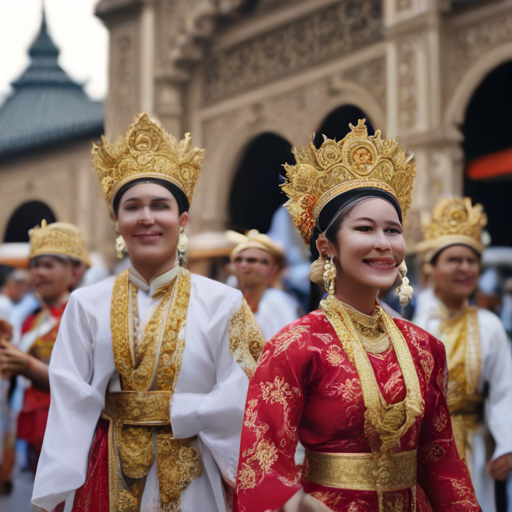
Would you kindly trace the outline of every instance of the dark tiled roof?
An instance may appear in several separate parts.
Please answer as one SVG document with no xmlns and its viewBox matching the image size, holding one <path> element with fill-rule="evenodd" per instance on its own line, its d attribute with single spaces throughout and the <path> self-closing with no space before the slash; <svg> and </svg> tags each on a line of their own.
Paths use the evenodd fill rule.
<svg viewBox="0 0 512 512">
<path fill-rule="evenodd" d="M 14 155 L 73 139 L 96 137 L 103 132 L 103 104 L 91 101 L 83 90 L 82 86 L 72 81 L 57 63 L 59 50 L 48 35 L 44 14 L 41 29 L 29 52 L 31 63 L 24 73 L 12 84 L 14 91 L 0 109 L 0 158 Z"/>
</svg>

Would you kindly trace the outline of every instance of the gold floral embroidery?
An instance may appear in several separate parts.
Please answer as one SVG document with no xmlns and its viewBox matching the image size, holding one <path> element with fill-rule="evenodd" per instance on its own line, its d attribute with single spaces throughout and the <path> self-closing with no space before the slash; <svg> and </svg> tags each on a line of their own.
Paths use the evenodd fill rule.
<svg viewBox="0 0 512 512">
<path fill-rule="evenodd" d="M 439 439 L 428 444 L 421 449 L 421 462 L 425 464 L 434 463 L 439 461 L 446 456 L 446 450 L 449 446 L 452 441 L 451 439 Z"/>
<path fill-rule="evenodd" d="M 299 340 L 305 333 L 309 332 L 310 328 L 309 326 L 300 325 L 296 325 L 275 336 L 271 338 L 269 342 L 275 347 L 274 353 L 274 357 L 275 357 L 286 351 L 291 344 Z"/>
<path fill-rule="evenodd" d="M 284 420 L 283 433 L 286 433 L 291 440 L 295 441 L 297 438 L 297 428 L 290 425 L 290 417 L 289 419 L 290 408 L 288 401 L 294 394 L 301 395 L 300 389 L 296 388 L 292 391 L 284 378 L 275 377 L 274 382 L 260 383 L 263 401 L 271 404 L 280 403 L 283 407 L 283 412 Z"/>
<path fill-rule="evenodd" d="M 336 366 L 342 366 L 346 361 L 346 357 L 342 350 L 339 346 L 335 345 L 331 345 L 327 350 L 326 355 L 326 359 L 331 365 Z"/>
<path fill-rule="evenodd" d="M 286 450 L 287 438 L 295 444 L 297 440 L 297 428 L 291 426 L 290 419 L 291 407 L 288 400 L 301 397 L 303 392 L 297 387 L 292 387 L 282 378 L 276 377 L 273 382 L 260 382 L 261 399 L 266 405 L 278 404 L 282 406 L 283 410 L 284 425 L 280 433 L 281 440 L 278 448 L 271 439 L 264 438 L 270 426 L 265 423 L 257 423 L 259 399 L 252 399 L 247 403 L 244 418 L 244 426 L 255 434 L 255 439 L 253 446 L 242 451 L 242 456 L 245 460 L 239 469 L 237 483 L 239 491 L 254 488 L 271 469 L 273 465 L 278 459 L 280 450 Z M 294 475 L 290 475 L 290 478 L 284 477 L 283 483 L 287 485 L 294 485 Z"/>
<path fill-rule="evenodd" d="M 258 463 L 262 471 L 265 473 L 269 472 L 274 463 L 278 460 L 278 451 L 275 445 L 271 440 L 267 439 L 262 439 L 258 444 L 253 457 L 249 458 L 248 463 L 255 459 Z"/>
<path fill-rule="evenodd" d="M 448 422 L 448 415 L 445 411 L 441 409 L 439 413 L 440 414 L 437 414 L 433 421 L 433 425 L 434 427 L 438 432 L 442 432 L 446 427 Z"/>
<path fill-rule="evenodd" d="M 229 346 L 231 355 L 249 377 L 252 378 L 259 358 L 265 342 L 253 314 L 244 298 L 241 307 L 235 312 L 230 321 L 229 332 Z"/>
</svg>

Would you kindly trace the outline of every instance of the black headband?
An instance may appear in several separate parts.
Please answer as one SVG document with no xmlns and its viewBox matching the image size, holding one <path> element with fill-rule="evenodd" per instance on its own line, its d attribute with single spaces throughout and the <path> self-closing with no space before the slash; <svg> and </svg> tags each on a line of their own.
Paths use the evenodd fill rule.
<svg viewBox="0 0 512 512">
<path fill-rule="evenodd" d="M 357 189 L 345 192 L 335 197 L 324 206 L 319 215 L 311 236 L 310 243 L 310 249 L 314 259 L 318 258 L 318 251 L 316 247 L 316 241 L 320 235 L 325 232 L 331 222 L 336 216 L 340 210 L 349 207 L 351 204 L 364 198 L 381 198 L 389 202 L 395 209 L 398 215 L 401 225 L 403 222 L 401 209 L 397 199 L 391 193 L 375 188 L 359 188 Z"/>
<path fill-rule="evenodd" d="M 173 195 L 177 202 L 180 216 L 184 211 L 188 211 L 190 205 L 185 193 L 177 186 L 166 180 L 155 178 L 140 178 L 129 182 L 122 186 L 116 194 L 114 198 L 112 208 L 117 219 L 118 215 L 118 210 L 121 198 L 126 191 L 133 186 L 142 183 L 153 183 L 161 186 L 168 190 Z"/>
</svg>

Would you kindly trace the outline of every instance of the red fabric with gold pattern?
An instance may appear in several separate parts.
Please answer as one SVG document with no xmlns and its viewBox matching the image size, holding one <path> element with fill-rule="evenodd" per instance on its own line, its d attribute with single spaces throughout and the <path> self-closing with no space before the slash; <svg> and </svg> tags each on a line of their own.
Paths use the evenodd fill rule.
<svg viewBox="0 0 512 512">
<path fill-rule="evenodd" d="M 109 475 L 108 452 L 108 436 L 109 422 L 102 418 L 100 418 L 89 456 L 89 463 L 87 479 L 83 486 L 76 491 L 72 512 L 109 512 Z"/>
<path fill-rule="evenodd" d="M 364 435 L 364 416 L 365 408 L 359 376 L 343 350 L 332 326 L 322 311 L 315 311 L 285 328 L 267 342 L 249 388 L 243 427 L 237 486 L 237 511 L 242 512 L 259 512 L 278 509 L 301 488 L 323 502 L 333 511 L 374 512 L 378 510 L 377 492 L 337 489 L 318 485 L 303 480 L 293 460 L 298 439 L 310 451 L 332 453 L 367 453 L 371 451 Z M 468 512 L 479 511 L 466 464 L 458 456 L 453 437 L 445 395 L 447 379 L 446 359 L 443 345 L 427 333 L 406 321 L 395 320 L 406 340 L 414 359 L 425 404 L 424 413 L 401 439 L 398 452 L 418 449 L 417 512 Z M 381 391 L 388 404 L 404 400 L 406 388 L 394 350 L 391 345 L 383 354 L 368 354 Z M 384 492 L 385 510 L 412 511 L 412 490 Z"/>
<path fill-rule="evenodd" d="M 24 392 L 23 407 L 18 418 L 18 438 L 23 439 L 33 446 L 38 456 L 41 450 L 49 412 L 50 402 L 50 393 L 42 390 L 33 385 Z M 55 320 L 55 324 L 50 331 L 36 339 L 27 352 L 37 359 L 49 365 L 52 351 L 57 337 L 61 319 L 66 305 L 65 304 L 60 308 L 51 307 L 47 310 Z M 37 329 L 40 324 L 39 318 L 47 315 L 46 311 L 42 311 L 28 318 L 24 325 L 23 332 L 24 334 L 30 330 Z"/>
</svg>

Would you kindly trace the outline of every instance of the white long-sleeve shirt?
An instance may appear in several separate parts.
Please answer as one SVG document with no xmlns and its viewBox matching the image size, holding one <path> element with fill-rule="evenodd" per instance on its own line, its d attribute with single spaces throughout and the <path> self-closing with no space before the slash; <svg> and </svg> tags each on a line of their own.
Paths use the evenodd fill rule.
<svg viewBox="0 0 512 512">
<path fill-rule="evenodd" d="M 488 384 L 488 398 L 486 406 L 486 423 L 496 443 L 496 447 L 492 456 L 493 460 L 507 453 L 512 453 L 512 354 L 510 344 L 500 320 L 495 314 L 487 310 L 479 308 L 477 312 L 479 328 L 482 367 L 478 384 L 478 392 L 483 395 L 486 384 Z M 491 512 L 495 511 L 494 500 L 494 488 L 493 481 L 486 471 L 485 450 L 484 442 L 479 434 L 474 434 L 473 439 L 473 461 L 471 474 L 478 500 L 484 512 Z M 440 331 L 441 322 L 446 318 L 446 309 L 436 297 L 432 296 L 424 305 L 423 309 L 418 312 L 413 320 L 416 324 L 443 341 Z"/>
<path fill-rule="evenodd" d="M 171 422 L 174 436 L 179 439 L 197 436 L 203 464 L 203 473 L 182 492 L 180 505 L 183 512 L 224 512 L 226 508 L 222 477 L 235 482 L 243 417 L 248 384 L 248 376 L 232 357 L 229 347 L 229 327 L 232 316 L 242 305 L 242 294 L 238 291 L 203 277 L 192 275 L 190 299 L 186 323 L 185 342 L 181 370 L 171 406 Z M 50 511 L 86 481 L 89 453 L 97 423 L 103 409 L 107 387 L 112 391 L 118 389 L 119 378 L 115 366 L 112 345 L 110 322 L 111 301 L 114 279 L 110 278 L 99 283 L 73 292 L 64 314 L 50 364 L 50 378 L 52 398 L 45 438 L 36 476 L 32 499 L 33 509 L 38 510 L 37 506 Z M 148 477 L 144 494 L 142 511 L 152 511 L 159 500 L 157 478 L 157 473 L 153 467 Z M 145 291 L 139 286 L 138 295 L 139 318 L 143 326 L 159 299 L 151 299 L 151 289 Z M 150 287 L 158 287 L 158 277 Z"/>
</svg>

